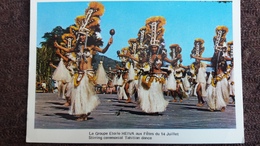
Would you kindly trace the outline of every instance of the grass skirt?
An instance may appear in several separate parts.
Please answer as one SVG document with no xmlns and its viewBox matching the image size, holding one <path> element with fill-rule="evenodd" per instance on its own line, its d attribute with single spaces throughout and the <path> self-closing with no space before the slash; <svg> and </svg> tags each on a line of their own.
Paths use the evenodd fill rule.
<svg viewBox="0 0 260 146">
<path fill-rule="evenodd" d="M 74 78 L 73 76 L 70 82 L 69 82 L 66 88 L 66 92 L 65 96 L 67 97 L 71 97 L 73 89 L 74 89 Z"/>
<path fill-rule="evenodd" d="M 157 81 L 154 80 L 151 84 L 151 85 L 149 89 L 145 89 L 142 85 L 143 84 L 139 84 L 138 94 L 138 98 L 140 105 L 140 107 L 144 112 L 149 113 L 161 112 L 165 111 L 167 106 L 168 106 L 168 100 L 167 102 L 164 98 L 162 87 L 162 84 Z"/>
<path fill-rule="evenodd" d="M 71 80 L 71 76 L 69 71 L 65 66 L 62 59 L 60 60 L 62 61 L 60 61 L 58 66 L 55 70 L 52 77 L 53 80 L 60 81 L 70 82 Z"/>
<path fill-rule="evenodd" d="M 72 91 L 71 96 L 71 105 L 70 109 L 69 114 L 74 115 L 88 114 L 89 113 L 94 109 L 97 107 L 100 102 L 98 97 L 95 92 L 93 84 L 89 81 L 89 79 L 87 75 L 87 71 L 86 70 L 84 76 L 82 79 L 79 85 L 78 86 L 73 88 Z"/>
<path fill-rule="evenodd" d="M 220 81 L 218 81 L 216 87 L 213 87 L 211 84 L 208 88 L 207 91 L 207 96 L 206 100 L 209 107 L 214 110 L 221 110 L 221 108 L 226 107 L 229 99 L 229 89 L 228 82 L 226 78 L 224 78 Z"/>
<path fill-rule="evenodd" d="M 117 95 L 119 100 L 123 100 L 122 99 L 126 100 L 127 98 L 127 96 L 124 88 L 125 86 L 125 82 L 123 85 L 118 87 L 118 90 Z"/>
<path fill-rule="evenodd" d="M 176 89 L 176 80 L 174 76 L 174 74 L 175 73 L 171 72 L 167 79 L 166 86 L 167 89 L 173 91 L 177 90 Z"/>
</svg>

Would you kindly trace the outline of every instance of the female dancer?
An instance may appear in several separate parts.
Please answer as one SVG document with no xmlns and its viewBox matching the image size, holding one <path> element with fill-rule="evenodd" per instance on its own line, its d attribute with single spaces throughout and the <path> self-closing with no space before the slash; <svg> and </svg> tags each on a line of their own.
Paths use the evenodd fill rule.
<svg viewBox="0 0 260 146">
<path fill-rule="evenodd" d="M 82 121 L 87 120 L 87 118 L 90 113 L 100 102 L 95 92 L 93 80 L 94 80 L 94 72 L 92 66 L 92 57 L 96 52 L 105 53 L 113 42 L 113 38 L 111 37 L 108 43 L 104 49 L 101 49 L 99 46 L 103 43 L 101 38 L 97 37 L 100 31 L 99 24 L 99 17 L 104 13 L 104 8 L 102 4 L 97 2 L 90 2 L 88 9 L 85 11 L 85 15 L 77 17 L 76 21 L 78 28 L 72 27 L 70 28 L 77 30 L 77 42 L 76 46 L 70 49 L 62 46 L 55 42 L 55 47 L 62 50 L 66 52 L 76 52 L 77 54 L 78 68 L 78 72 L 75 76 L 74 85 L 71 96 L 71 101 L 70 114 L 74 115 L 79 116 L 78 121 Z"/>
</svg>

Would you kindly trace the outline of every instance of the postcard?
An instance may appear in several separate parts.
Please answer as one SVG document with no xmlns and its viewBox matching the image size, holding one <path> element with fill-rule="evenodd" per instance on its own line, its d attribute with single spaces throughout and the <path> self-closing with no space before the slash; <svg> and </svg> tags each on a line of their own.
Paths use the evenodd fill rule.
<svg viewBox="0 0 260 146">
<path fill-rule="evenodd" d="M 28 86 L 28 102 L 27 131 L 26 142 L 31 143 L 94 143 L 135 144 L 221 144 L 244 143 L 243 108 L 241 59 L 240 0 L 225 0 L 221 1 L 213 0 L 203 0 L 129 1 L 42 0 L 31 0 L 30 27 L 30 58 Z"/>
</svg>

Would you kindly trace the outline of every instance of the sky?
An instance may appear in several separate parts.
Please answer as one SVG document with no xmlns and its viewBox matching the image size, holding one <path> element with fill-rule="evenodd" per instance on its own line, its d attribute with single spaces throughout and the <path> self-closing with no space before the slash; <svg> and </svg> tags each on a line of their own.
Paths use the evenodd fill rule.
<svg viewBox="0 0 260 146">
<path fill-rule="evenodd" d="M 116 51 L 128 46 L 128 40 L 132 38 L 137 38 L 137 34 L 140 28 L 144 26 L 146 19 L 155 16 L 163 16 L 166 20 L 164 37 L 165 41 L 165 45 L 168 53 L 170 52 L 169 46 L 172 44 L 178 44 L 182 48 L 183 64 L 188 65 L 195 61 L 189 57 L 190 53 L 194 46 L 194 40 L 197 38 L 202 38 L 205 42 L 204 44 L 205 50 L 202 56 L 205 57 L 211 57 L 213 54 L 213 38 L 215 35 L 215 27 L 222 25 L 228 27 L 229 31 L 226 36 L 228 42 L 233 40 L 232 21 L 232 2 L 224 3 L 219 3 L 215 1 L 201 2 L 197 1 L 124 1 L 99 1 L 105 6 L 105 11 L 101 19 L 100 26 L 101 24 L 101 33 L 105 47 L 110 37 L 109 33 L 110 29 L 115 29 L 115 34 L 113 37 L 114 41 L 107 52 L 103 55 L 116 60 L 119 60 Z M 64 29 L 75 23 L 75 18 L 80 15 L 84 15 L 85 10 L 88 6 L 88 2 L 62 2 L 38 2 L 37 7 L 37 47 L 40 47 L 40 42 L 45 41 L 41 37 L 47 32 L 51 32 L 56 26 L 60 26 Z"/>
</svg>

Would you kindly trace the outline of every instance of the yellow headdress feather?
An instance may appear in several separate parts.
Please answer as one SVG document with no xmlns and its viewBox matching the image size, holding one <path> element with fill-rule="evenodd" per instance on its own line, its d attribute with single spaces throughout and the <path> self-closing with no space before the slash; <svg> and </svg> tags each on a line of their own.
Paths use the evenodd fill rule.
<svg viewBox="0 0 260 146">
<path fill-rule="evenodd" d="M 87 33 L 91 35 L 92 34 L 94 30 L 90 29 L 93 27 L 97 26 L 99 24 L 100 20 L 100 16 L 102 16 L 104 12 L 104 7 L 101 3 L 97 2 L 90 2 L 88 7 L 85 11 L 85 15 L 77 16 L 75 20 L 77 27 L 79 28 L 78 31 L 83 33 L 85 34 Z"/>
<path fill-rule="evenodd" d="M 66 43 L 62 42 L 59 44 L 64 47 L 66 47 Z"/>
<path fill-rule="evenodd" d="M 195 68 L 194 64 L 191 64 L 190 68 L 193 70 L 195 70 Z"/>
<path fill-rule="evenodd" d="M 129 48 L 127 47 L 125 47 L 121 49 L 121 52 L 128 51 L 129 51 Z"/>
<path fill-rule="evenodd" d="M 146 28 L 150 29 L 148 28 L 151 28 L 149 26 L 147 27 L 147 25 L 148 25 L 154 22 L 158 22 L 157 28 L 158 27 L 159 28 L 164 27 L 162 26 L 166 24 L 166 21 L 164 17 L 160 16 L 153 16 L 155 17 L 151 17 L 146 20 L 146 24 Z"/>
<path fill-rule="evenodd" d="M 200 38 L 196 38 L 194 41 L 194 46 L 191 52 L 191 55 L 196 56 L 202 56 L 203 53 L 205 49 L 204 46 L 204 40 Z M 199 46 L 197 46 L 197 43 L 199 43 Z"/>
<path fill-rule="evenodd" d="M 85 13 L 86 15 L 91 8 L 93 11 L 92 16 L 97 17 L 99 17 L 103 15 L 105 10 L 103 4 L 102 4 L 98 2 L 91 2 L 90 1 L 89 6 L 86 10 Z"/>
<path fill-rule="evenodd" d="M 168 47 L 171 49 L 176 48 L 180 46 L 177 44 L 173 44 Z"/>
<path fill-rule="evenodd" d="M 90 28 L 99 24 L 100 20 L 100 19 L 96 17 L 92 17 L 92 19 L 91 19 L 86 27 L 89 28 Z"/>
<path fill-rule="evenodd" d="M 159 45 L 161 39 L 162 39 L 165 29 L 163 28 L 163 25 L 167 24 L 166 23 L 166 21 L 164 17 L 160 16 L 153 16 L 155 17 L 151 17 L 146 20 L 146 26 L 147 34 L 150 38 L 150 45 Z"/>
<path fill-rule="evenodd" d="M 71 46 L 74 46 L 76 43 L 76 36 L 72 33 L 66 33 L 62 35 L 62 39 L 64 43 L 65 42 L 68 46 L 69 42 Z"/>
<path fill-rule="evenodd" d="M 201 42 L 199 43 L 204 44 L 204 40 L 200 38 L 197 38 L 197 40 L 196 38 L 194 42 Z"/>
<path fill-rule="evenodd" d="M 74 26 L 70 26 L 70 33 L 76 34 L 76 33 L 79 29 L 79 28 Z"/>
<path fill-rule="evenodd" d="M 132 38 L 128 40 L 129 45 L 132 45 L 133 43 L 137 43 L 137 40 L 134 38 Z"/>
<path fill-rule="evenodd" d="M 228 32 L 228 28 L 225 26 L 218 26 L 216 27 L 216 31 L 219 30 L 226 30 L 224 31 Z"/>
<path fill-rule="evenodd" d="M 77 16 L 75 20 L 75 22 L 78 28 L 79 27 L 81 26 L 84 25 L 86 17 L 84 16 L 86 15 L 80 15 L 82 16 Z"/>
<path fill-rule="evenodd" d="M 233 41 L 231 41 L 227 43 L 228 46 L 233 45 Z"/>
<path fill-rule="evenodd" d="M 101 20 L 97 17 L 91 17 L 88 21 L 86 26 L 84 27 L 89 29 L 90 29 L 90 28 L 99 24 L 99 20 Z M 84 15 L 76 17 L 75 21 L 77 26 L 77 27 L 81 27 L 81 26 L 85 25 L 86 21 L 86 17 Z"/>
<path fill-rule="evenodd" d="M 223 35 L 222 36 L 223 39 L 226 35 L 228 31 L 228 28 L 225 26 L 217 26 L 215 32 L 216 30 L 216 35 L 217 33 L 217 31 L 220 30 L 224 31 Z"/>
</svg>

